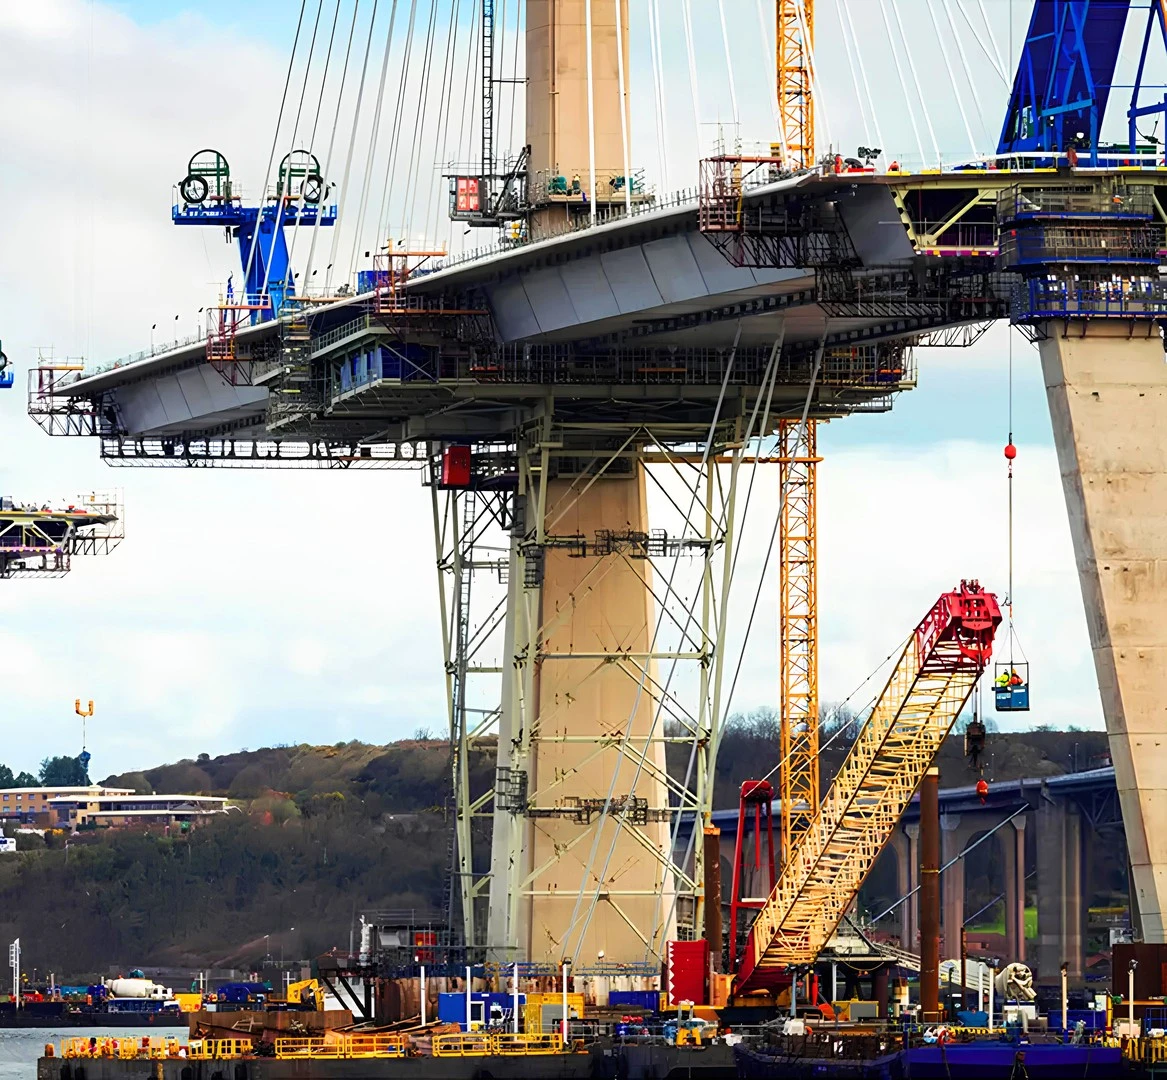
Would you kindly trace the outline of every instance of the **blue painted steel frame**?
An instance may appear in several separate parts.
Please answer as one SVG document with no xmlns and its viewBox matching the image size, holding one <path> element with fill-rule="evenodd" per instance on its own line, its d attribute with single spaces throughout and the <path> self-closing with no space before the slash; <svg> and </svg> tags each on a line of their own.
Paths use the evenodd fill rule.
<svg viewBox="0 0 1167 1080">
<path fill-rule="evenodd" d="M 244 207 L 234 203 L 176 205 L 172 207 L 172 221 L 179 225 L 212 225 L 228 229 L 238 243 L 241 266 L 247 270 L 253 240 L 258 227 L 258 238 L 245 285 L 245 297 L 253 303 L 264 291 L 264 281 L 271 306 L 252 313 L 251 322 L 279 316 L 287 296 L 294 291 L 294 281 L 284 227 L 298 223 L 302 227 L 333 226 L 337 218 L 336 205 L 326 206 L 286 204 L 283 208 L 273 202 L 261 207 Z"/>
<path fill-rule="evenodd" d="M 1084 163 L 1097 165 L 1098 144 L 1124 32 L 1132 6 L 1132 0 L 1035 0 L 1029 27 L 1020 55 L 1011 97 L 998 146 L 998 154 L 1062 154 L 1083 135 L 1087 145 L 1078 151 Z M 1139 102 L 1152 33 L 1157 22 L 1165 48 L 1167 44 L 1167 13 L 1164 0 L 1148 0 L 1148 15 L 1128 116 L 1129 149 L 1134 152 L 1138 143 L 1137 118 L 1153 114 L 1167 115 L 1167 99 L 1143 107 Z"/>
</svg>

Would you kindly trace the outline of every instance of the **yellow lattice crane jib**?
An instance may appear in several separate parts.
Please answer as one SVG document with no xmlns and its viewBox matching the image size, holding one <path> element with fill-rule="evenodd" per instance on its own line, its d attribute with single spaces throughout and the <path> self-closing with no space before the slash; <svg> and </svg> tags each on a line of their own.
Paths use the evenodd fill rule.
<svg viewBox="0 0 1167 1080">
<path fill-rule="evenodd" d="M 962 581 L 958 588 L 942 595 L 908 638 L 886 684 L 794 852 L 783 865 L 778 881 L 754 922 L 736 976 L 735 993 L 772 988 L 787 969 L 812 963 L 826 944 L 893 831 L 948 732 L 991 659 L 994 635 L 1003 618 L 996 597 L 974 581 Z"/>
<path fill-rule="evenodd" d="M 777 16 L 777 97 L 781 132 L 792 166 L 810 168 L 815 164 L 815 133 L 813 85 L 814 0 L 776 0 Z"/>
<path fill-rule="evenodd" d="M 779 424 L 778 462 L 781 499 L 779 639 L 781 688 L 779 780 L 782 863 L 788 862 L 797 842 L 813 820 L 819 804 L 819 727 L 817 581 L 817 504 L 816 500 L 817 428 L 815 421 L 785 420 Z"/>
</svg>

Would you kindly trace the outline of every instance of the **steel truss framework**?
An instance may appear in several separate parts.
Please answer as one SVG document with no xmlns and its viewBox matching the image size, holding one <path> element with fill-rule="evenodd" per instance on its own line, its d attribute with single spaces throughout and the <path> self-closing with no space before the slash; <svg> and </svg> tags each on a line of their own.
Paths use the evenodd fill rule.
<svg viewBox="0 0 1167 1080">
<path fill-rule="evenodd" d="M 777 449 L 781 495 L 779 640 L 781 683 L 780 718 L 780 778 L 781 840 L 784 863 L 788 859 L 814 817 L 819 803 L 819 756 L 817 565 L 817 422 L 781 421 Z"/>
<path fill-rule="evenodd" d="M 60 577 L 70 572 L 72 556 L 108 555 L 124 538 L 124 517 L 119 494 L 89 494 L 60 509 L 13 508 L 0 510 L 0 578 L 25 577 Z"/>
<path fill-rule="evenodd" d="M 499 734 L 499 700 L 503 669 L 501 665 L 509 565 L 509 546 L 506 542 L 513 510 L 512 492 L 440 487 L 440 465 L 431 476 L 434 537 L 437 563 L 454 803 L 454 845 L 451 855 L 451 895 L 456 895 L 464 942 L 472 949 L 480 942 L 486 892 L 490 882 L 489 855 L 474 856 L 486 830 L 474 826 L 489 821 L 492 805 L 501 797 L 496 786 L 478 793 L 470 787 L 475 756 L 483 751 L 494 756 Z"/>
<path fill-rule="evenodd" d="M 702 438 L 697 432 L 630 431 L 613 447 L 610 435 L 583 457 L 564 443 L 580 436 L 546 420 L 526 430 L 518 448 L 515 498 L 523 511 L 514 526 L 505 625 L 510 656 L 505 666 L 494 806 L 493 848 L 487 947 L 497 960 L 524 953 L 524 905 L 548 893 L 543 882 L 559 858 L 591 849 L 579 899 L 565 915 L 559 951 L 568 956 L 584 942 L 594 909 L 601 902 L 636 935 L 649 962 L 659 961 L 669 936 L 698 936 L 703 917 L 705 871 L 702 844 L 679 850 L 676 839 L 681 818 L 700 818 L 712 811 L 712 780 L 725 704 L 725 634 L 737 520 L 738 477 L 746 449 L 744 416 L 719 425 L 711 447 L 692 453 Z M 615 568 L 631 569 L 649 594 L 659 621 L 647 651 L 547 652 L 544 646 L 568 612 L 543 610 L 544 554 L 554 547 L 568 548 L 570 556 L 587 560 L 588 567 L 569 604 L 574 611 Z M 555 534 L 555 523 L 571 510 L 570 501 L 556 504 L 548 521 L 548 480 L 568 469 L 576 477 L 575 496 L 650 462 L 663 468 L 647 471 L 647 482 L 664 493 L 675 513 L 676 528 L 646 536 L 630 532 L 585 538 Z M 575 690 L 614 666 L 643 691 L 653 713 L 647 734 L 631 735 L 632 719 L 613 717 L 606 729 L 589 736 L 557 734 L 557 704 L 539 702 L 539 673 L 547 663 L 570 666 Z M 577 768 L 603 760 L 613 785 L 607 799 L 563 798 L 560 775 L 538 776 L 533 767 L 541 746 L 578 742 Z M 657 890 L 623 890 L 600 869 L 605 844 L 615 844 L 612 834 L 626 837 L 656 869 Z M 533 858 L 534 838 L 547 818 L 575 825 L 571 838 L 539 865 Z M 673 775 L 659 764 L 667 747 L 688 747 L 686 775 Z M 649 776 L 663 797 L 658 803 L 630 794 L 639 776 Z M 677 565 L 683 561 L 698 595 L 685 597 L 676 583 Z M 651 918 L 635 918 L 631 906 L 646 896 L 657 897 Z M 661 823 L 667 823 L 667 841 L 661 843 Z"/>
<path fill-rule="evenodd" d="M 752 926 L 737 984 L 739 991 L 758 987 L 787 967 L 814 963 L 889 837 L 990 658 L 993 635 L 1002 618 L 996 600 L 973 583 L 963 583 L 959 591 L 943 596 L 910 636 L 884 688 L 802 840 L 782 869 L 780 880 Z"/>
</svg>

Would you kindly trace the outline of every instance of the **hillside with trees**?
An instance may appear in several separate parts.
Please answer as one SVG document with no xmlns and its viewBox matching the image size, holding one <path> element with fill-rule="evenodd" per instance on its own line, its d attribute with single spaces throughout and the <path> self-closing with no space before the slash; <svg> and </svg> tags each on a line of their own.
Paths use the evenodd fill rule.
<svg viewBox="0 0 1167 1080">
<path fill-rule="evenodd" d="M 181 761 L 102 780 L 143 792 L 227 795 L 238 809 L 184 834 L 92 830 L 74 835 L 20 836 L 18 855 L 0 858 L 0 939 L 20 937 L 29 963 L 69 979 L 138 966 L 249 968 L 268 955 L 300 958 L 346 948 L 358 913 L 373 908 L 413 908 L 445 912 L 448 897 L 451 824 L 449 747 L 438 740 L 414 739 L 383 746 L 354 743 L 276 747 Z M 1107 744 L 1103 733 L 1041 731 L 990 735 L 986 776 L 994 780 L 1058 773 L 1097 764 Z M 777 717 L 768 709 L 731 721 L 721 744 L 715 788 L 718 807 L 733 808 L 741 781 L 763 775 L 777 763 Z M 829 709 L 824 714 L 823 785 L 837 769 L 856 726 L 849 714 Z M 954 736 L 941 754 L 943 786 L 974 782 Z M 472 761 L 472 790 L 483 793 L 493 780 L 493 755 L 484 748 Z M 970 903 L 993 890 L 992 869 L 970 867 Z M 865 888 L 865 901 L 873 908 L 890 893 L 885 868 Z M 1122 886 L 1114 852 L 1101 853 L 1100 880 Z M 0 783 L 42 780 L 0 769 Z M 56 784 L 59 765 L 41 772 Z M 684 759 L 671 765 L 683 773 Z"/>
</svg>

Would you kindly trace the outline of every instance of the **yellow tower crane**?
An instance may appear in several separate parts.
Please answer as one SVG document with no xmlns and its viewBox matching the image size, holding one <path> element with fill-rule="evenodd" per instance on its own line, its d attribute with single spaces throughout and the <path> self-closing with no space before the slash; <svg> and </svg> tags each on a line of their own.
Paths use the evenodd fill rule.
<svg viewBox="0 0 1167 1080">
<path fill-rule="evenodd" d="M 779 427 L 780 492 L 782 502 L 780 528 L 780 759 L 779 782 L 782 859 L 788 861 L 797 841 L 813 819 L 819 803 L 819 741 L 816 470 L 818 461 L 816 420 L 809 419 L 803 424 L 784 420 Z M 777 32 L 776 78 L 781 136 L 789 164 L 812 167 L 815 159 L 813 82 L 811 73 L 815 0 L 776 0 Z"/>
<path fill-rule="evenodd" d="M 974 581 L 962 581 L 958 588 L 942 595 L 908 638 L 884 688 L 799 844 L 784 864 L 775 887 L 754 921 L 736 978 L 735 993 L 774 987 L 789 968 L 812 963 L 826 944 L 883 847 L 992 656 L 993 638 L 1002 618 L 996 597 Z"/>
<path fill-rule="evenodd" d="M 777 19 L 776 52 L 777 96 L 781 134 L 791 165 L 808 169 L 815 164 L 815 135 L 813 85 L 814 0 L 776 0 Z"/>
<path fill-rule="evenodd" d="M 779 640 L 781 676 L 779 786 L 781 817 L 781 848 L 785 864 L 812 820 L 819 805 L 819 739 L 816 498 L 817 434 L 815 421 L 783 420 L 779 426 L 778 462 L 781 499 Z"/>
</svg>

